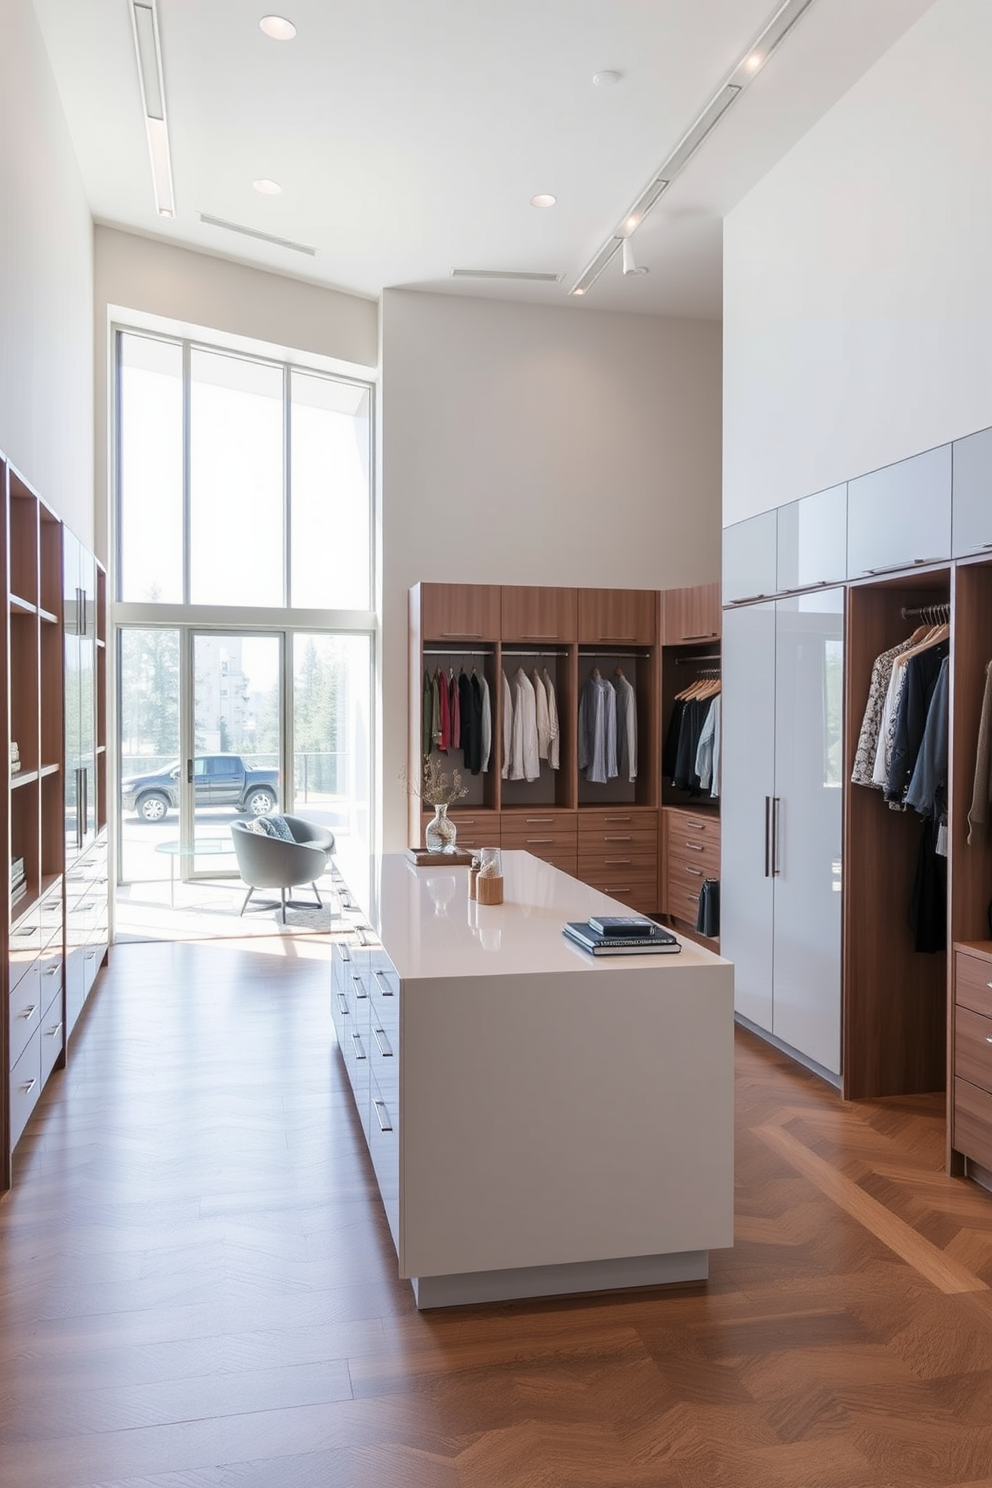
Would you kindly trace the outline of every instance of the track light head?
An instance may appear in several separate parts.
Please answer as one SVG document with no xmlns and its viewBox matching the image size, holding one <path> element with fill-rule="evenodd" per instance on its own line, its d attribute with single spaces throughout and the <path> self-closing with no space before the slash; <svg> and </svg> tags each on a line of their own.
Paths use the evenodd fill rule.
<svg viewBox="0 0 992 1488">
<path fill-rule="evenodd" d="M 622 251 L 622 259 L 623 275 L 628 276 L 645 276 L 649 271 L 646 266 L 637 266 L 634 258 L 632 237 L 627 237 L 623 240 Z"/>
</svg>

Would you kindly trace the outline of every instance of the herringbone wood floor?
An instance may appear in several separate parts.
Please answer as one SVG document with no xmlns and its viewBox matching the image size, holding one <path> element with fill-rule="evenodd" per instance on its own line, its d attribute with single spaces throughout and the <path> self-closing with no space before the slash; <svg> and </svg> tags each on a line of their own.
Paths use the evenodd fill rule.
<svg viewBox="0 0 992 1488">
<path fill-rule="evenodd" d="M 310 938 L 244 946 L 207 943 L 121 946 L 89 1015 L 70 1071 L 51 1086 L 19 1153 L 18 1188 L 1 1202 L 0 1480 L 18 1488 L 674 1488 L 862 1488 L 992 1484 L 992 1197 L 942 1174 L 943 1129 L 939 1101 L 927 1097 L 848 1106 L 811 1076 L 746 1034 L 738 1038 L 737 1244 L 714 1255 L 708 1287 L 418 1315 L 395 1261 L 330 1031 L 325 951 Z"/>
</svg>

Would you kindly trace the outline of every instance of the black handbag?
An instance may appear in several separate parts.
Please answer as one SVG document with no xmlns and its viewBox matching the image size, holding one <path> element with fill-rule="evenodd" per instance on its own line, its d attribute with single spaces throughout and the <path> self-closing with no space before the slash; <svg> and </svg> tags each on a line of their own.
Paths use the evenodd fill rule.
<svg viewBox="0 0 992 1488">
<path fill-rule="evenodd" d="M 720 931 L 720 884 L 718 880 L 704 880 L 699 894 L 696 925 L 697 932 L 707 937 L 714 938 L 718 936 Z"/>
</svg>

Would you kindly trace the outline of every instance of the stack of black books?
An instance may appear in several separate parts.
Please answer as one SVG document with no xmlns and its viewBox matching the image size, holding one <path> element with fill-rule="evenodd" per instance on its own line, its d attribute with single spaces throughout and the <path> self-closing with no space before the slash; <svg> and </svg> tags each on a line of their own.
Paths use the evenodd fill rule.
<svg viewBox="0 0 992 1488">
<path fill-rule="evenodd" d="M 584 922 L 568 922 L 562 931 L 566 937 L 595 956 L 676 953 L 682 949 L 677 937 L 651 920 L 633 916 L 599 916 Z"/>
</svg>

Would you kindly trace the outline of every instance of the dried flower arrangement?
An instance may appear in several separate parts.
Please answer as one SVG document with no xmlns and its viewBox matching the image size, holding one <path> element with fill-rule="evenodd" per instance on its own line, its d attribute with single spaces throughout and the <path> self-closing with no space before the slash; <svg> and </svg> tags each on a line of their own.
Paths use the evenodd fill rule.
<svg viewBox="0 0 992 1488">
<path fill-rule="evenodd" d="M 412 783 L 406 769 L 401 770 L 400 778 L 407 783 L 411 793 L 432 806 L 449 805 L 467 794 L 468 788 L 458 770 L 453 770 L 450 778 L 441 770 L 441 761 L 434 754 L 424 760 L 421 781 L 419 785 Z"/>
</svg>

